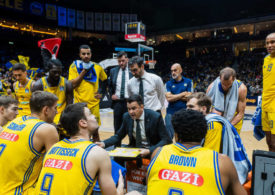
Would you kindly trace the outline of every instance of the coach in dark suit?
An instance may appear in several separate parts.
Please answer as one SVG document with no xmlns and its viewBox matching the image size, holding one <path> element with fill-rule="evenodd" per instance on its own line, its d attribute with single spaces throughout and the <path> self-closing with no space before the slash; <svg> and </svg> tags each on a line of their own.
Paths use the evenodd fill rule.
<svg viewBox="0 0 275 195">
<path fill-rule="evenodd" d="M 123 114 L 123 121 L 121 126 L 117 133 L 113 136 L 106 140 L 102 142 L 98 142 L 97 144 L 104 148 L 120 143 L 123 138 L 128 134 L 129 140 L 129 147 L 141 148 L 141 156 L 143 157 L 147 156 L 151 153 L 158 147 L 171 143 L 172 141 L 168 133 L 164 124 L 163 119 L 160 113 L 148 109 L 144 109 L 144 105 L 143 105 L 141 96 L 137 95 L 133 95 L 127 99 L 128 113 Z"/>
<path fill-rule="evenodd" d="M 114 117 L 114 125 L 115 133 L 118 131 L 122 123 L 123 114 L 127 111 L 126 98 L 128 98 L 128 94 L 127 87 L 128 82 L 132 77 L 132 75 L 128 68 L 128 60 L 127 53 L 123 52 L 119 52 L 117 56 L 119 66 L 111 69 L 110 74 L 108 85 L 109 86 L 109 90 L 111 94 L 112 101 L 112 105 Z"/>
</svg>

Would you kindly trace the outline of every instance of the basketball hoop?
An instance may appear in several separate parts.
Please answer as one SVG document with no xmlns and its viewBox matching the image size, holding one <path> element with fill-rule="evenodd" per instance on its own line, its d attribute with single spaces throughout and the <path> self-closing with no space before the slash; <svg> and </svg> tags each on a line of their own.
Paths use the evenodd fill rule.
<svg viewBox="0 0 275 195">
<path fill-rule="evenodd" d="M 156 60 L 151 60 L 149 61 L 144 61 L 146 62 L 144 63 L 149 65 L 149 69 L 154 69 L 155 68 Z"/>
</svg>

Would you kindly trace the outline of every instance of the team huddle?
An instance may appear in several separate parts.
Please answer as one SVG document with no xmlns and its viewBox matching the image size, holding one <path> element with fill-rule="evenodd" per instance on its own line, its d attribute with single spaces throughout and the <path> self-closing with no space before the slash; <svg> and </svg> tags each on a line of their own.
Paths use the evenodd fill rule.
<svg viewBox="0 0 275 195">
<path fill-rule="evenodd" d="M 112 146 L 120 146 L 123 138 L 128 135 L 130 147 L 139 148 L 141 157 L 151 159 L 147 171 L 147 194 L 246 194 L 245 190 L 242 185 L 246 182 L 248 174 L 251 170 L 251 165 L 239 135 L 241 130 L 246 103 L 247 88 L 244 84 L 236 78 L 236 73 L 234 69 L 227 67 L 221 70 L 219 77 L 212 82 L 205 93 L 192 93 L 192 81 L 182 76 L 182 69 L 180 64 L 176 63 L 171 66 L 171 73 L 172 79 L 166 83 L 166 91 L 160 77 L 145 70 L 143 58 L 136 56 L 129 59 L 126 52 L 119 52 L 117 57 L 119 66 L 112 68 L 108 79 L 102 67 L 91 60 L 92 53 L 89 45 L 81 45 L 79 49 L 80 60 L 75 60 L 70 66 L 68 80 L 62 76 L 62 63 L 57 59 L 48 60 L 48 75 L 36 81 L 28 79 L 25 65 L 19 63 L 13 66 L 13 75 L 17 81 L 14 85 L 15 98 L 8 96 L 0 96 L 0 195 L 19 194 L 92 194 L 97 180 L 103 194 L 124 194 L 124 180 L 120 169 L 117 187 L 113 179 L 111 160 L 105 148 Z M 275 58 L 275 32 L 266 37 L 266 44 L 269 55 L 264 59 L 263 70 L 262 120 L 268 146 L 270 151 L 275 151 L 275 132 L 273 128 L 275 84 L 273 77 L 275 70 L 272 69 Z M 99 108 L 100 100 L 107 89 L 111 95 L 114 118 L 114 125 L 115 135 L 101 142 L 98 131 L 101 124 Z M 161 111 L 167 99 L 168 104 L 165 121 L 162 117 Z M 140 194 L 136 190 L 127 194 Z"/>
</svg>

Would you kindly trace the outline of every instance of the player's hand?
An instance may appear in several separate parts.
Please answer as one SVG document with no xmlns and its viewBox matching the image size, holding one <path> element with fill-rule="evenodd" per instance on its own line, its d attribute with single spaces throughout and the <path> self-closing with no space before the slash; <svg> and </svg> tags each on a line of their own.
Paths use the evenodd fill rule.
<svg viewBox="0 0 275 195">
<path fill-rule="evenodd" d="M 96 92 L 94 97 L 97 99 L 101 99 L 102 98 L 102 94 L 98 93 L 97 94 Z"/>
<path fill-rule="evenodd" d="M 117 193 L 120 195 L 120 194 L 124 194 L 124 181 L 123 176 L 121 170 L 119 170 L 119 177 L 117 189 Z"/>
<path fill-rule="evenodd" d="M 102 148 L 105 148 L 105 143 L 103 142 L 95 142 L 95 144 Z"/>
<path fill-rule="evenodd" d="M 150 155 L 150 150 L 148 149 L 139 149 L 141 157 L 145 157 L 149 155 Z"/>
<path fill-rule="evenodd" d="M 114 96 L 113 94 L 111 98 L 113 99 L 111 100 L 118 100 L 120 98 L 118 96 L 114 94 Z"/>
</svg>

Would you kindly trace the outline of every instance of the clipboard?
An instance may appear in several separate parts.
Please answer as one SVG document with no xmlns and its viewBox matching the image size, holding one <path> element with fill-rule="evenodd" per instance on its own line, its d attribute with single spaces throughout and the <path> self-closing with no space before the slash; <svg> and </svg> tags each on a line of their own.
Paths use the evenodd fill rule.
<svg viewBox="0 0 275 195">
<path fill-rule="evenodd" d="M 141 148 L 128 148 L 116 147 L 118 148 L 113 149 L 115 150 L 109 151 L 109 155 L 113 157 L 128 158 L 135 158 L 139 156 L 140 155 L 140 151 L 138 150 Z"/>
</svg>

